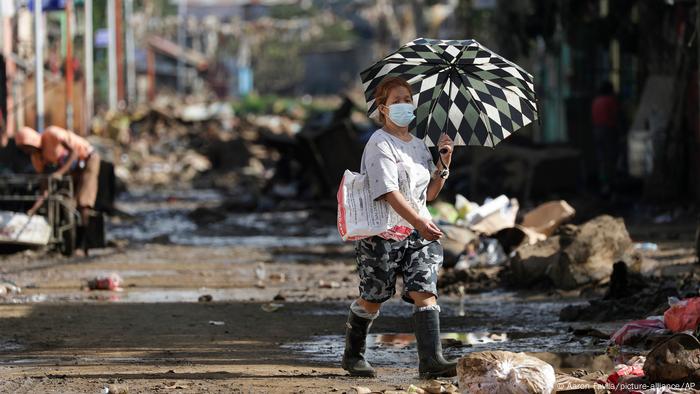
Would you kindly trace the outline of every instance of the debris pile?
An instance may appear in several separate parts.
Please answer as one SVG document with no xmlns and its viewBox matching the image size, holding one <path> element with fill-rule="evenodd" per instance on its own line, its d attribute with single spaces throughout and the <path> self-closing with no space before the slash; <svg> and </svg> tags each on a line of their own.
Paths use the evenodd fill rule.
<svg viewBox="0 0 700 394">
<path fill-rule="evenodd" d="M 528 287 L 549 280 L 545 284 L 562 288 L 579 287 L 589 282 L 581 274 L 591 265 L 613 265 L 609 259 L 617 256 L 618 249 L 624 249 L 624 245 L 615 249 L 611 256 L 598 257 L 600 253 L 591 249 L 597 245 L 586 245 L 592 231 L 587 227 L 566 226 L 568 233 L 558 228 L 574 216 L 575 210 L 564 201 L 554 201 L 543 204 L 525 214 L 519 224 L 518 217 L 520 208 L 518 200 L 501 195 L 494 199 L 487 199 L 482 206 L 469 201 L 461 195 L 457 195 L 455 205 L 443 202 L 431 205 L 430 210 L 433 217 L 445 234 L 443 242 L 444 256 L 444 269 L 438 285 L 447 293 L 455 293 L 463 285 L 467 292 L 495 289 L 504 283 L 516 287 Z M 558 261 L 564 242 L 572 249 L 568 260 Z M 606 277 L 610 272 L 601 268 L 600 278 Z M 578 261 L 584 255 L 589 257 L 585 262 Z M 551 270 L 555 280 L 548 279 Z M 573 242 L 579 233 L 580 241 Z"/>
<path fill-rule="evenodd" d="M 237 181 L 253 183 L 259 190 L 268 176 L 266 168 L 273 168 L 281 156 L 268 141 L 275 138 L 292 138 L 301 128 L 300 121 L 284 115 L 248 115 L 243 118 L 236 117 L 230 104 L 223 102 L 204 103 L 202 99 L 197 102 L 177 105 L 166 96 L 161 96 L 156 100 L 130 114 L 118 113 L 108 114 L 103 122 L 97 121 L 94 126 L 95 136 L 91 137 L 92 142 L 102 151 L 104 157 L 109 158 L 114 162 L 116 177 L 128 186 L 192 185 L 210 187 L 229 187 Z M 221 177 L 222 172 L 231 175 Z M 215 174 L 208 178 L 202 175 Z"/>
</svg>

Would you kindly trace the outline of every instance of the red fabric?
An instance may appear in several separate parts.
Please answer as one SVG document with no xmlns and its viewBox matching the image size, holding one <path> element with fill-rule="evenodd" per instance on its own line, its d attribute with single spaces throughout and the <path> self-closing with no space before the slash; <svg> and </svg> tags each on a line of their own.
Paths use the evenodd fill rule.
<svg viewBox="0 0 700 394">
<path fill-rule="evenodd" d="M 619 104 L 616 98 L 610 94 L 605 96 L 598 96 L 593 100 L 591 113 L 593 126 L 602 127 L 615 128 L 618 123 L 618 118 Z"/>
</svg>

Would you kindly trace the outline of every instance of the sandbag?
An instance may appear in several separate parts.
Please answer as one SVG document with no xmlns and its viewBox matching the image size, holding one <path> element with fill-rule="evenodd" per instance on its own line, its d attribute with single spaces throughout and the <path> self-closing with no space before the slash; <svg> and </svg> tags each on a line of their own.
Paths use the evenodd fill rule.
<svg viewBox="0 0 700 394">
<path fill-rule="evenodd" d="M 504 351 L 485 351 L 467 354 L 458 361 L 457 374 L 459 381 L 459 386 L 462 393 L 479 394 L 548 394 L 553 392 L 556 380 L 554 369 L 551 365 L 537 358 L 521 353 L 515 353 Z"/>
</svg>

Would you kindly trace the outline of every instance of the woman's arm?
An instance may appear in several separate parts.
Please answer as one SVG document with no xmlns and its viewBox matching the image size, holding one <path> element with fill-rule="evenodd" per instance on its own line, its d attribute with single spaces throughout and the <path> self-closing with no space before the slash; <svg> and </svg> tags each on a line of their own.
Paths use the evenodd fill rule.
<svg viewBox="0 0 700 394">
<path fill-rule="evenodd" d="M 438 143 L 438 150 L 441 158 L 436 165 L 437 169 L 428 185 L 426 196 L 427 201 L 432 201 L 436 199 L 445 184 L 445 180 L 438 175 L 444 169 L 448 169 L 451 162 L 451 158 L 453 150 L 453 140 L 445 133 L 443 133 Z M 445 166 L 442 166 L 444 162 Z"/>
<path fill-rule="evenodd" d="M 439 228 L 429 219 L 421 217 L 410 205 L 400 191 L 391 191 L 382 196 L 399 215 L 415 228 L 424 239 L 431 241 L 439 239 L 443 234 Z"/>
<path fill-rule="evenodd" d="M 430 202 L 435 200 L 444 186 L 445 180 L 441 178 L 438 174 L 443 169 L 439 165 L 438 169 L 431 179 L 428 186 L 426 196 L 427 201 Z"/>
</svg>

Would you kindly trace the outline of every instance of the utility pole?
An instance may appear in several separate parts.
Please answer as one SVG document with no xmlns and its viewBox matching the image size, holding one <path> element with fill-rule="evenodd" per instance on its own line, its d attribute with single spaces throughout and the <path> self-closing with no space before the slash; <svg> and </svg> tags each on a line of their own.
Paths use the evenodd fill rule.
<svg viewBox="0 0 700 394">
<path fill-rule="evenodd" d="M 121 109 L 125 99 L 124 67 L 124 60 L 123 29 L 122 25 L 123 19 L 122 4 L 122 0 L 114 0 L 115 12 L 115 30 L 116 40 L 115 39 L 116 48 L 117 84 L 117 96 L 119 109 L 120 107 Z"/>
<path fill-rule="evenodd" d="M 13 136 L 15 128 L 15 109 L 14 105 L 16 92 L 15 85 L 15 63 L 12 57 L 13 51 L 13 40 L 12 17 L 15 13 L 14 4 L 6 8 L 2 11 L 11 11 L 3 15 L 2 21 L 3 25 L 3 56 L 6 63 L 6 70 L 7 114 L 5 121 L 4 128 L 0 142 L 0 146 L 4 146 L 8 143 L 8 138 Z"/>
<path fill-rule="evenodd" d="M 71 25 L 73 1 L 71 0 L 65 0 L 66 28 L 66 128 L 73 131 L 73 79 L 74 75 L 73 71 L 74 66 L 72 50 L 72 38 Z"/>
<path fill-rule="evenodd" d="M 133 107 L 136 103 L 136 83 L 135 60 L 135 50 L 133 28 L 133 0 L 125 0 L 126 33 L 126 44 L 127 86 L 127 102 L 130 107 Z"/>
<path fill-rule="evenodd" d="M 187 0 L 180 0 L 178 8 L 178 20 L 179 24 L 177 37 L 180 48 L 184 51 L 186 47 L 186 22 Z M 177 88 L 179 93 L 185 95 L 185 83 L 186 75 L 185 64 L 182 58 L 179 58 L 177 65 Z"/>
<path fill-rule="evenodd" d="M 108 63 L 109 91 L 109 109 L 112 111 L 116 111 L 118 107 L 117 82 L 116 32 L 115 31 L 116 25 L 115 4 L 115 0 L 107 0 L 108 37 Z"/>
<path fill-rule="evenodd" d="M 44 76 L 43 69 L 43 23 L 42 12 L 43 4 L 41 0 L 34 0 L 35 48 L 35 73 L 36 115 L 36 130 L 41 133 L 44 128 L 44 85 L 43 80 Z"/>
<path fill-rule="evenodd" d="M 84 0 L 84 19 L 85 28 L 84 37 L 85 67 L 85 111 L 84 135 L 87 135 L 91 127 L 92 119 L 94 111 L 94 81 L 93 68 L 94 64 L 93 55 L 93 0 Z"/>
</svg>

